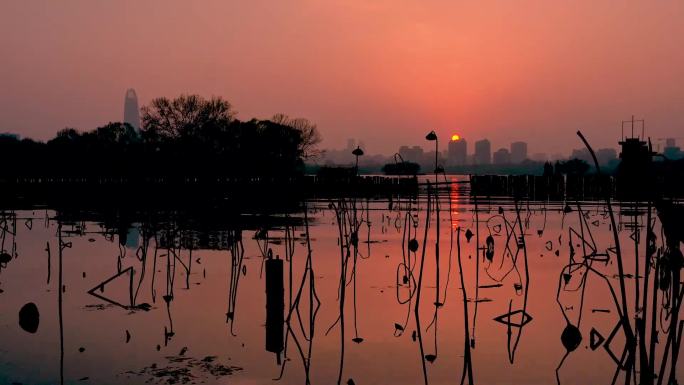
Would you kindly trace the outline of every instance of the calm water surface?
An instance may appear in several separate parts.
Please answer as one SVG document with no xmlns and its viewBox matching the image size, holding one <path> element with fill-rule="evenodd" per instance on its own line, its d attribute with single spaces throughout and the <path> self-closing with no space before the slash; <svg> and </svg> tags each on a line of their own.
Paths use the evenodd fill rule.
<svg viewBox="0 0 684 385">
<path fill-rule="evenodd" d="M 91 221 L 66 221 L 54 210 L 4 212 L 2 247 L 13 259 L 0 265 L 0 384 L 141 384 L 145 383 L 230 384 L 332 384 L 449 384 L 473 381 L 480 384 L 594 384 L 624 383 L 626 370 L 619 370 L 626 339 L 619 321 L 620 290 L 613 233 L 606 206 L 600 202 L 551 202 L 475 201 L 454 191 L 442 191 L 438 198 L 380 200 L 342 199 L 308 202 L 306 212 L 277 215 L 278 222 L 251 217 L 229 229 L 205 233 L 171 221 L 132 224 L 129 229 Z M 645 290 L 642 278 L 646 246 L 645 207 L 636 215 L 616 204 L 614 208 L 624 265 L 628 315 L 633 322 L 645 291 L 652 303 L 652 289 Z M 655 355 L 658 370 L 663 357 L 663 347 L 673 315 L 660 295 L 655 308 L 656 330 L 660 336 Z M 34 333 L 19 319 L 23 306 L 33 302 L 40 318 Z M 659 221 L 652 215 L 657 248 L 664 247 Z"/>
</svg>

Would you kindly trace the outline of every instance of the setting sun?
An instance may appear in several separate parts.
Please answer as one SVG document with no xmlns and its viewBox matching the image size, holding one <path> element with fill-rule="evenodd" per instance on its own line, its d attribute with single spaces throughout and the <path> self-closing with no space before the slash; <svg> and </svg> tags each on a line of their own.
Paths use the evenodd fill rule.
<svg viewBox="0 0 684 385">
<path fill-rule="evenodd" d="M 459 141 L 461 139 L 459 135 L 455 134 L 453 136 L 452 134 L 451 140 L 454 141 Z"/>
</svg>

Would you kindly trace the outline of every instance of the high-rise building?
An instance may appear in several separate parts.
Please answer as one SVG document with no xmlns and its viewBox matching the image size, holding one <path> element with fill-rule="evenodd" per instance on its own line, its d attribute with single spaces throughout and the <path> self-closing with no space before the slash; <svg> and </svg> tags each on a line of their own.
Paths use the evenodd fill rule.
<svg viewBox="0 0 684 385">
<path fill-rule="evenodd" d="M 676 142 L 674 138 L 667 138 L 665 142 L 665 146 L 663 154 L 667 159 L 674 160 L 680 159 L 684 157 L 684 152 L 679 148 L 681 147 L 676 146 Z"/>
<path fill-rule="evenodd" d="M 491 163 L 491 145 L 489 140 L 484 139 L 479 141 L 475 142 L 474 149 L 475 147 L 474 154 L 474 163 L 478 165 L 486 165 Z"/>
<path fill-rule="evenodd" d="M 665 147 L 675 147 L 676 145 L 675 139 L 673 138 L 666 138 L 665 143 Z"/>
<path fill-rule="evenodd" d="M 519 141 L 520 142 L 515 142 L 511 143 L 510 148 L 510 159 L 511 163 L 517 164 L 521 163 L 527 159 L 527 143 Z"/>
<path fill-rule="evenodd" d="M 418 163 L 422 163 L 424 156 L 424 151 L 422 147 L 418 146 L 414 146 L 410 147 L 406 146 L 401 146 L 399 150 L 399 154 L 403 159 L 404 161 L 408 161 Z"/>
<path fill-rule="evenodd" d="M 493 164 L 498 165 L 510 164 L 512 159 L 511 158 L 511 154 L 508 149 L 504 148 L 500 148 L 500 149 L 493 153 Z"/>
<path fill-rule="evenodd" d="M 535 153 L 531 156 L 531 160 L 532 160 L 536 162 L 545 162 L 549 160 L 549 158 L 547 154 L 545 153 Z"/>
<path fill-rule="evenodd" d="M 593 159 L 588 149 L 584 148 L 579 148 L 581 149 L 574 149 L 571 154 L 569 159 L 579 159 L 584 161 L 590 164 L 593 164 Z"/>
<path fill-rule="evenodd" d="M 140 118 L 137 95 L 134 89 L 131 88 L 126 91 L 124 106 L 124 122 L 129 124 L 137 130 L 135 131 L 139 131 L 140 127 Z"/>
<path fill-rule="evenodd" d="M 617 160 L 617 152 L 615 149 L 611 148 L 601 148 L 596 151 L 596 156 L 598 161 L 600 165 L 607 165 L 612 162 Z"/>
<path fill-rule="evenodd" d="M 455 135 L 448 144 L 448 155 L 447 157 L 449 165 L 454 165 L 459 166 L 467 164 L 467 144 L 466 140 Z"/>
</svg>

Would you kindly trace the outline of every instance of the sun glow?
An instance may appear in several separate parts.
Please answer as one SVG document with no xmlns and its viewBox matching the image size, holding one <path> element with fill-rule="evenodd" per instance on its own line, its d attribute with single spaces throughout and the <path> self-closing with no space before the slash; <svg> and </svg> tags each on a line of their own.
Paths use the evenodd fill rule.
<svg viewBox="0 0 684 385">
<path fill-rule="evenodd" d="M 461 139 L 459 135 L 455 134 L 453 136 L 452 134 L 451 140 L 454 141 L 459 141 Z"/>
</svg>

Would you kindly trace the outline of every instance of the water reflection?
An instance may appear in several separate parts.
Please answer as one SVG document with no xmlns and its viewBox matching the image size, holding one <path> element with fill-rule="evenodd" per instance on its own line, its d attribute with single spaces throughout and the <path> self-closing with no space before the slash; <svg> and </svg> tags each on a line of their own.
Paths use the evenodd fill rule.
<svg viewBox="0 0 684 385">
<path fill-rule="evenodd" d="M 0 335 L 6 343 L 0 351 L 0 383 L 71 383 L 78 380 L 97 384 L 222 382 L 257 383 L 274 380 L 284 383 L 447 383 L 612 383 L 671 384 L 679 381 L 677 367 L 684 322 L 681 318 L 682 207 L 674 202 L 566 202 L 483 199 L 460 194 L 455 183 L 430 183 L 419 197 L 394 197 L 384 200 L 349 198 L 308 202 L 300 211 L 264 216 L 241 216 L 216 225 L 171 214 L 128 213 L 117 216 L 78 215 L 61 211 L 7 211 L 0 214 L 0 310 Z M 38 361 L 46 363 L 43 371 L 34 370 Z"/>
</svg>

